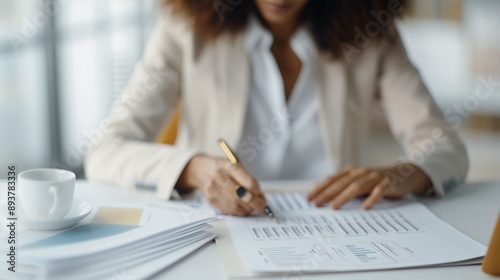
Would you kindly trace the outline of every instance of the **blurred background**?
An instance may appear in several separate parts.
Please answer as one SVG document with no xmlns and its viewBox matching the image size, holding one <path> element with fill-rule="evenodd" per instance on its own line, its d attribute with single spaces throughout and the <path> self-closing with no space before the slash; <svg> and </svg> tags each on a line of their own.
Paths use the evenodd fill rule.
<svg viewBox="0 0 500 280">
<path fill-rule="evenodd" d="M 158 3 L 152 0 L 0 0 L 0 167 L 15 164 L 19 170 L 40 167 L 55 167 L 73 170 L 83 179 L 82 159 L 98 129 L 100 123 L 106 117 L 115 98 L 120 94 L 141 54 L 155 21 Z M 463 137 L 468 147 L 471 163 L 468 181 L 500 180 L 500 0 L 414 0 L 406 17 L 397 23 L 411 59 L 420 71 L 431 92 L 447 118 Z M 364 160 L 369 166 L 393 162 L 403 153 L 392 137 L 380 112 L 374 111 L 374 127 L 365 147 Z M 6 172 L 0 172 L 0 178 L 5 178 Z"/>
</svg>

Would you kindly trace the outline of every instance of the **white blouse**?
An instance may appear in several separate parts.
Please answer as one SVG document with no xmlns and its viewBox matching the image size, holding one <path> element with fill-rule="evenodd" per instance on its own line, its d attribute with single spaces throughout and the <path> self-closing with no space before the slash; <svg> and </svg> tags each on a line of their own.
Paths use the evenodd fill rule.
<svg viewBox="0 0 500 280">
<path fill-rule="evenodd" d="M 271 51 L 273 40 L 272 35 L 259 23 L 257 19 L 253 18 L 248 26 L 249 30 L 245 44 L 251 63 L 251 76 L 250 91 L 246 116 L 242 137 L 237 149 L 240 161 L 257 180 L 265 180 L 323 179 L 333 172 L 330 161 L 327 157 L 318 122 L 318 101 L 316 97 L 313 76 L 314 62 L 317 52 L 316 46 L 309 32 L 303 27 L 299 28 L 291 39 L 291 47 L 301 61 L 302 65 L 299 75 L 287 103 L 285 96 L 283 80 L 277 63 Z"/>
</svg>

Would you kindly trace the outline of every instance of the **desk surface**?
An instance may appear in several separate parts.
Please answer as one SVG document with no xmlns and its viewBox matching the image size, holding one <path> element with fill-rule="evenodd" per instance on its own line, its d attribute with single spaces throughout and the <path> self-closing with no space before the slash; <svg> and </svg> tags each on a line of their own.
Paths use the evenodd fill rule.
<svg viewBox="0 0 500 280">
<path fill-rule="evenodd" d="M 500 182 L 496 183 L 474 183 L 461 186 L 453 190 L 444 198 L 439 200 L 426 198 L 419 200 L 425 204 L 440 218 L 470 237 L 486 245 L 489 243 L 500 207 Z M 470 265 L 466 266 L 423 268 L 362 272 L 327 274 L 294 275 L 288 274 L 282 276 L 258 278 L 263 279 L 331 279 L 333 275 L 342 279 L 382 279 L 386 280 L 397 279 L 413 280 L 428 279 L 450 280 L 475 279 L 500 279 L 500 277 L 493 277 L 482 273 L 480 265 Z M 211 242 L 193 254 L 171 267 L 166 269 L 152 279 L 227 279 L 224 273 L 223 266 L 219 258 L 215 243 Z M 89 183 L 85 181 L 77 181 L 76 196 L 85 199 L 97 199 L 94 194 L 99 193 L 100 200 L 110 197 L 138 203 L 143 199 L 134 193 L 107 186 Z M 5 184 L 1 183 L 0 188 L 3 192 Z"/>
</svg>

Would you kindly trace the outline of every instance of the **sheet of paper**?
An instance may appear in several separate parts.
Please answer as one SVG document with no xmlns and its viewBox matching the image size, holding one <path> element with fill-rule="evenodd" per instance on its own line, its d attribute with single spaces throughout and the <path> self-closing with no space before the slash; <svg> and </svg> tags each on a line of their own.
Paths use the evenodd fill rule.
<svg viewBox="0 0 500 280">
<path fill-rule="evenodd" d="M 118 279 L 146 279 L 152 276 L 157 273 L 163 269 L 172 265 L 180 260 L 186 256 L 192 253 L 214 239 L 216 235 L 212 234 L 208 235 L 201 240 L 170 253 L 159 256 L 153 260 L 146 262 L 139 266 L 135 267 L 129 268 L 123 271 L 124 275 L 122 276 L 127 276 L 130 278 L 118 278 L 116 274 L 113 275 Z"/>
<path fill-rule="evenodd" d="M 92 279 L 111 279 L 105 277 L 114 274 L 118 274 L 127 272 L 131 276 L 140 270 L 142 274 L 149 273 L 155 273 L 161 264 L 156 259 L 161 258 L 164 260 L 163 267 L 164 268 L 178 260 L 180 256 L 185 256 L 188 252 L 182 249 L 191 247 L 191 245 L 196 244 L 200 246 L 199 242 L 205 239 L 205 243 L 214 238 L 214 235 L 204 232 L 193 233 L 187 238 L 164 244 L 158 241 L 153 250 L 145 250 L 141 253 L 132 251 L 127 254 L 115 254 L 112 262 L 107 261 L 97 262 L 87 264 L 83 267 L 77 267 L 66 270 L 60 270 L 50 275 L 50 279 L 58 280 L 71 279 L 77 280 Z M 135 274 L 133 279 L 144 279 L 147 277 L 138 277 Z M 149 270 L 145 268 L 153 268 L 158 267 L 154 270 Z M 180 249 L 182 254 L 177 254 Z"/>
<path fill-rule="evenodd" d="M 225 220 L 217 220 L 210 223 L 212 226 L 212 228 L 208 230 L 216 235 L 216 245 L 219 257 L 222 263 L 224 268 L 225 274 L 229 279 L 241 277 L 252 277 L 257 276 L 260 274 L 251 271 L 246 265 L 242 258 L 239 255 L 227 226 Z"/>
<path fill-rule="evenodd" d="M 387 269 L 394 268 L 424 266 L 455 262 L 477 258 L 484 255 L 486 247 L 464 235 L 439 219 L 423 205 L 416 202 L 406 201 L 395 202 L 384 201 L 371 210 L 367 211 L 359 209 L 360 201 L 354 201 L 341 210 L 336 211 L 326 208 L 316 208 L 306 201 L 304 193 L 268 194 L 268 203 L 280 221 L 279 226 L 263 216 L 246 218 L 227 217 L 227 223 L 239 254 L 251 270 L 257 272 L 316 272 Z"/>
</svg>

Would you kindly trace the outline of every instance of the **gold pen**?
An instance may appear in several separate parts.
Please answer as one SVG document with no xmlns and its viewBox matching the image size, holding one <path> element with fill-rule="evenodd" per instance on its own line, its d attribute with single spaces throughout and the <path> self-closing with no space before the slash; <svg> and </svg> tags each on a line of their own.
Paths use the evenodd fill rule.
<svg viewBox="0 0 500 280">
<path fill-rule="evenodd" d="M 219 147 L 220 147 L 228 159 L 231 163 L 232 164 L 237 164 L 238 160 L 236 156 L 229 147 L 223 139 L 219 139 L 218 142 Z M 243 186 L 239 186 L 236 190 L 237 195 L 242 201 L 246 203 L 250 202 L 253 198 L 253 194 L 245 188 Z M 278 224 L 280 223 L 272 211 L 269 206 L 266 205 L 263 210 L 268 217 L 274 222 Z"/>
</svg>

